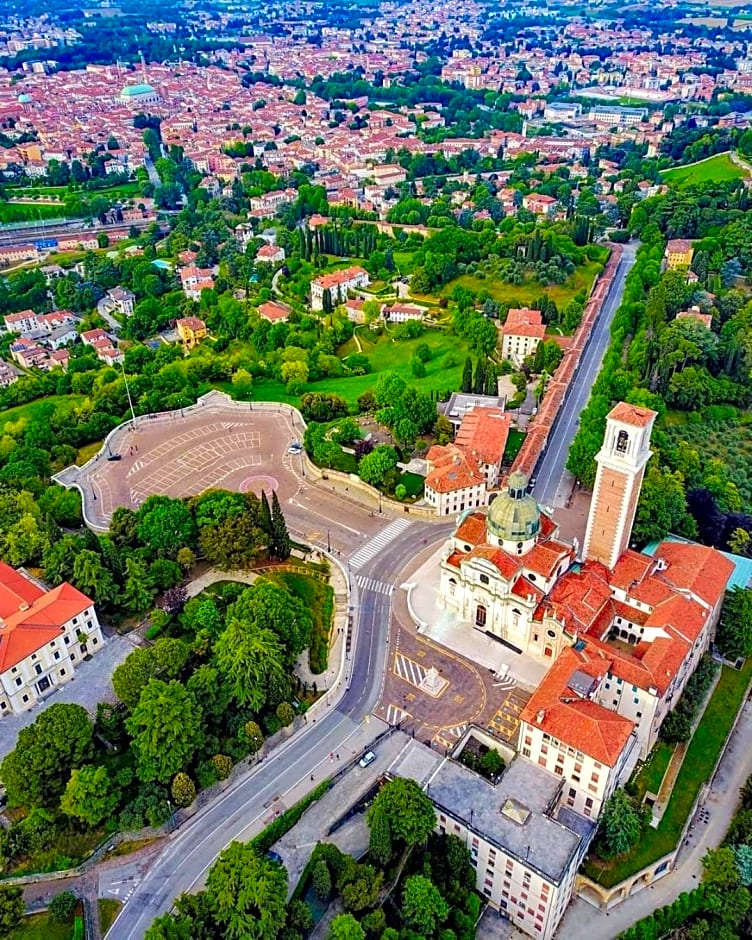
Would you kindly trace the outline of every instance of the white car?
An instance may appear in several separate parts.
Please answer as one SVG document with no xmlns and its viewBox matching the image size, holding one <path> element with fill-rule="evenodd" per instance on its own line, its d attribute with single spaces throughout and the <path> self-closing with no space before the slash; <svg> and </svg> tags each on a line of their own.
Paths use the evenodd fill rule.
<svg viewBox="0 0 752 940">
<path fill-rule="evenodd" d="M 376 754 L 372 751 L 367 751 L 364 755 L 359 762 L 359 767 L 365 768 L 369 766 L 376 758 Z"/>
</svg>

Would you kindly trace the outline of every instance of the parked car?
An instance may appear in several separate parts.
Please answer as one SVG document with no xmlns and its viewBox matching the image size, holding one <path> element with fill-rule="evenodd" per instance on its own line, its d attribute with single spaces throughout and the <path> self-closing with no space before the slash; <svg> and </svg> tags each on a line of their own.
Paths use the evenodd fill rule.
<svg viewBox="0 0 752 940">
<path fill-rule="evenodd" d="M 368 750 L 364 755 L 359 762 L 359 766 L 363 768 L 368 767 L 376 758 L 376 754 L 372 751 Z"/>
</svg>

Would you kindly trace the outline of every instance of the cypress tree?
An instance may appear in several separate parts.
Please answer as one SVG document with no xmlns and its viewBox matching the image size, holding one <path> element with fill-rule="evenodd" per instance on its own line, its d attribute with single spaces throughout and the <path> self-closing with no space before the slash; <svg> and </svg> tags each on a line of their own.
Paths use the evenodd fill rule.
<svg viewBox="0 0 752 940">
<path fill-rule="evenodd" d="M 267 497 L 266 492 L 262 490 L 261 503 L 261 528 L 267 536 L 271 536 L 273 531 L 272 514 Z"/>
<path fill-rule="evenodd" d="M 476 365 L 475 378 L 474 377 L 473 390 L 475 394 L 483 394 L 485 387 L 485 366 L 482 358 L 479 358 Z"/>
<path fill-rule="evenodd" d="M 470 357 L 467 357 L 465 361 L 462 380 L 462 384 L 461 388 L 463 393 L 469 393 L 472 391 L 473 381 L 473 377 L 472 362 Z"/>
<path fill-rule="evenodd" d="M 485 378 L 486 382 L 485 394 L 491 396 L 496 396 L 498 393 L 498 385 L 496 371 L 492 363 L 489 363 Z"/>
<path fill-rule="evenodd" d="M 276 492 L 272 493 L 272 528 L 269 547 L 271 555 L 280 560 L 285 560 L 291 555 L 291 542 L 286 523 Z"/>
<path fill-rule="evenodd" d="M 391 860 L 393 856 L 393 849 L 390 824 L 386 813 L 382 807 L 376 807 L 368 821 L 370 827 L 369 844 L 369 857 L 380 866 L 386 866 Z"/>
</svg>

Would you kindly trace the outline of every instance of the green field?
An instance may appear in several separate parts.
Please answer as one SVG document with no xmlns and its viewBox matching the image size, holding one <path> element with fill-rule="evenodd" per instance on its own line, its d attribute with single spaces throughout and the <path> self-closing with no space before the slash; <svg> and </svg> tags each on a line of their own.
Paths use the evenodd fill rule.
<svg viewBox="0 0 752 940">
<path fill-rule="evenodd" d="M 506 465 L 513 463 L 526 437 L 526 432 L 516 429 L 510 429 L 503 457 L 503 463 Z"/>
<path fill-rule="evenodd" d="M 634 779 L 634 785 L 636 789 L 636 798 L 641 802 L 647 792 L 658 794 L 662 781 L 674 751 L 674 747 L 660 740 L 654 747 L 646 762 Z"/>
<path fill-rule="evenodd" d="M 0 435 L 4 434 L 6 426 L 21 420 L 28 421 L 42 416 L 49 405 L 58 406 L 62 405 L 66 410 L 75 408 L 85 400 L 85 396 L 72 394 L 65 396 L 51 396 L 33 401 L 23 405 L 0 411 Z"/>
<path fill-rule="evenodd" d="M 709 779 L 744 698 L 752 676 L 752 660 L 748 660 L 741 671 L 724 666 L 718 683 L 689 744 L 685 758 L 678 775 L 667 807 L 657 829 L 645 828 L 637 847 L 614 864 L 601 866 L 588 859 L 583 866 L 585 874 L 607 887 L 611 887 L 672 851 L 677 844 L 701 786 Z"/>
<path fill-rule="evenodd" d="M 670 185 L 681 189 L 707 182 L 721 182 L 744 178 L 748 175 L 743 168 L 736 165 L 727 153 L 721 153 L 690 166 L 678 167 L 662 172 L 664 181 Z"/>
<path fill-rule="evenodd" d="M 103 937 L 111 926 L 123 905 L 120 901 L 110 898 L 100 898 L 98 901 L 100 924 L 100 930 Z"/>
<path fill-rule="evenodd" d="M 62 200 L 69 195 L 75 194 L 90 198 L 96 195 L 105 195 L 110 196 L 117 195 L 123 198 L 130 198 L 139 194 L 140 183 L 132 182 L 114 185 L 95 190 L 86 190 L 79 188 L 72 188 L 65 186 L 43 186 L 17 187 L 9 188 L 8 193 L 12 198 L 32 199 L 36 196 L 55 196 Z"/>
<path fill-rule="evenodd" d="M 7 940 L 71 940 L 74 936 L 74 924 L 61 924 L 57 922 L 47 913 L 42 913 L 24 917 L 19 926 L 6 935 Z"/>
<path fill-rule="evenodd" d="M 311 614 L 313 625 L 309 650 L 309 663 L 312 673 L 319 675 L 327 669 L 329 642 L 334 613 L 334 596 L 332 587 L 317 577 L 311 577 L 301 569 L 300 573 L 283 570 L 265 573 L 264 577 L 284 586 L 293 594 L 301 599 Z"/>
<path fill-rule="evenodd" d="M 383 334 L 375 344 L 363 343 L 363 352 L 368 358 L 372 367 L 372 373 L 366 375 L 324 379 L 307 383 L 304 392 L 325 392 L 334 393 L 353 403 L 363 394 L 374 386 L 378 372 L 392 371 L 400 375 L 406 382 L 424 392 L 454 390 L 459 388 L 464 361 L 469 352 L 469 347 L 465 341 L 444 331 L 432 329 L 413 340 L 394 340 Z M 278 401 L 298 406 L 300 399 L 287 393 L 285 386 L 280 381 L 259 379 L 254 384 L 254 397 L 261 400 Z M 428 345 L 434 355 L 426 364 L 426 376 L 418 379 L 412 375 L 410 361 L 417 347 L 422 344 Z M 348 343 L 345 354 L 355 351 Z M 448 356 L 456 364 L 452 365 L 445 362 Z M 226 386 L 218 386 L 228 391 Z"/>
<path fill-rule="evenodd" d="M 565 283 L 545 286 L 535 280 L 527 279 L 520 285 L 511 284 L 494 277 L 481 278 L 476 275 L 462 275 L 445 285 L 441 292 L 441 296 L 450 297 L 457 286 L 462 286 L 476 293 L 485 289 L 495 301 L 513 307 L 530 305 L 544 293 L 556 303 L 559 310 L 563 309 L 579 291 L 584 290 L 589 293 L 595 278 L 602 265 L 596 261 L 589 261 L 575 269 L 575 271 Z"/>
</svg>

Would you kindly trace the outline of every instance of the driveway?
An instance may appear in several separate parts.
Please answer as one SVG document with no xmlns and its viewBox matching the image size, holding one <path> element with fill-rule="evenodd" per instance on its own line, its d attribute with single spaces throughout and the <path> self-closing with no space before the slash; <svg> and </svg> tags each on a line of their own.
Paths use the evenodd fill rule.
<svg viewBox="0 0 752 940">
<path fill-rule="evenodd" d="M 21 715 L 10 715 L 0 720 L 0 760 L 14 748 L 19 731 L 33 723 L 42 712 L 51 705 L 57 703 L 81 704 L 94 717 L 99 701 L 115 700 L 111 679 L 113 671 L 127 656 L 134 648 L 134 643 L 128 638 L 116 634 L 108 638 L 105 647 L 89 660 L 78 665 L 73 679 L 53 693 L 46 699 Z"/>
</svg>

